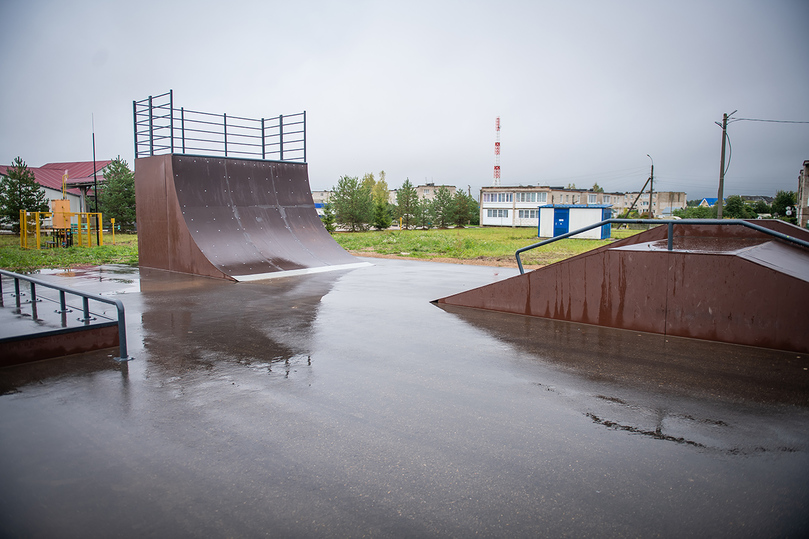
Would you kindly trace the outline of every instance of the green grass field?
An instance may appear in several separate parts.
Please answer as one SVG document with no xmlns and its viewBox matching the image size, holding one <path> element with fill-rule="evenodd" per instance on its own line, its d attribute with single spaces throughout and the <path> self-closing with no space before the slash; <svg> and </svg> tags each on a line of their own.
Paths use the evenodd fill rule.
<svg viewBox="0 0 809 539">
<path fill-rule="evenodd" d="M 339 233 L 332 235 L 342 247 L 357 255 L 374 254 L 425 259 L 450 258 L 494 263 L 515 262 L 514 255 L 516 250 L 539 241 L 534 228 L 513 228 L 488 227 L 480 228 L 417 230 L 401 231 L 397 230 L 375 231 L 356 233 Z M 524 265 L 546 265 L 588 251 L 606 244 L 612 240 L 565 239 L 522 254 Z M 614 230 L 611 238 L 615 239 L 629 236 L 639 231 Z"/>
<path fill-rule="evenodd" d="M 67 268 L 88 265 L 118 264 L 137 265 L 138 261 L 138 255 L 137 236 L 133 234 L 125 234 L 115 233 L 115 245 L 112 244 L 112 234 L 104 233 L 102 246 L 41 249 L 21 249 L 20 244 L 20 239 L 18 235 L 0 234 L 0 268 L 17 272 L 30 272 L 42 268 Z"/>
<path fill-rule="evenodd" d="M 415 230 L 403 231 L 393 230 L 352 233 L 337 233 L 332 236 L 344 248 L 359 256 L 383 255 L 419 259 L 448 259 L 469 260 L 484 264 L 515 264 L 514 251 L 538 241 L 535 228 L 511 228 L 489 227 L 482 228 Z M 138 265 L 137 235 L 117 234 L 113 246 L 111 234 L 104 234 L 103 246 L 42 249 L 21 249 L 18 235 L 2 234 L 0 238 L 0 268 L 20 272 L 30 272 L 42 268 L 67 268 L 88 265 L 119 264 Z M 611 240 L 591 240 L 567 239 L 524 253 L 522 259 L 525 266 L 546 265 L 588 251 L 606 244 Z M 613 230 L 612 239 L 626 237 L 639 231 Z"/>
</svg>

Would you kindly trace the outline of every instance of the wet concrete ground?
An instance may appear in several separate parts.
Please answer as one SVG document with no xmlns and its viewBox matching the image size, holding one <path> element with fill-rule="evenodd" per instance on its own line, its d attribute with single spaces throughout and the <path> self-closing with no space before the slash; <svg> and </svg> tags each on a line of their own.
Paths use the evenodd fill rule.
<svg viewBox="0 0 809 539">
<path fill-rule="evenodd" d="M 513 269 L 373 259 L 373 268 L 239 284 L 155 271 L 115 273 L 115 268 L 40 277 L 117 296 L 126 305 L 131 363 L 116 364 L 113 349 L 0 370 L 0 537 L 248 537 L 467 536 L 509 537 L 608 536 L 721 537 L 804 536 L 809 526 L 809 359 L 790 353 L 687 340 L 464 309 L 441 309 L 429 301 L 515 274 Z"/>
</svg>

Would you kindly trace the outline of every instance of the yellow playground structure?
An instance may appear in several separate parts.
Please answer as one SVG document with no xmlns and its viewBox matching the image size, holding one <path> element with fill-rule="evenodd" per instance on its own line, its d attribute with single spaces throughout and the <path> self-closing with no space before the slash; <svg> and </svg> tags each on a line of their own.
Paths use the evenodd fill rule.
<svg viewBox="0 0 809 539">
<path fill-rule="evenodd" d="M 79 246 L 93 247 L 93 236 L 97 245 L 103 245 L 102 224 L 102 213 L 78 212 L 70 212 L 69 200 L 51 200 L 51 212 L 29 212 L 25 210 L 20 210 L 20 246 L 24 249 L 34 249 Z"/>
</svg>

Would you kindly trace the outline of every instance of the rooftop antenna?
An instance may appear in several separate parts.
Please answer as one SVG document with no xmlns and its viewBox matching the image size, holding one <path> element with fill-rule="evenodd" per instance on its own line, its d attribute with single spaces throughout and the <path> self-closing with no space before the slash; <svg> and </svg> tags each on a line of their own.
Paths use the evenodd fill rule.
<svg viewBox="0 0 809 539">
<path fill-rule="evenodd" d="M 493 186 L 498 187 L 501 185 L 500 178 L 501 178 L 500 161 L 500 118 L 499 115 L 496 119 L 496 130 L 495 153 L 495 160 L 493 180 Z"/>
</svg>

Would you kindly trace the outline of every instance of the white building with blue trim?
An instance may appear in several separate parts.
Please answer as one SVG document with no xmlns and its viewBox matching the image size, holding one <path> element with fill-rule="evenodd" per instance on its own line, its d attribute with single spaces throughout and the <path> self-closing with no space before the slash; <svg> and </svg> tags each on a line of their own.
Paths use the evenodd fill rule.
<svg viewBox="0 0 809 539">
<path fill-rule="evenodd" d="M 488 226 L 538 227 L 539 207 L 545 205 L 610 206 L 612 217 L 616 217 L 635 203 L 634 209 L 641 213 L 648 213 L 650 209 L 649 194 L 610 192 L 596 192 L 588 190 L 541 186 L 493 186 L 482 188 L 480 194 L 480 225 Z M 672 210 L 686 207 L 686 192 L 660 192 L 654 191 L 651 210 L 654 216 L 658 217 L 671 215 Z"/>
<path fill-rule="evenodd" d="M 558 204 L 556 205 L 548 204 L 539 207 L 539 214 L 538 237 L 547 238 L 560 236 L 579 229 L 596 224 L 612 217 L 611 205 L 596 204 L 592 205 Z M 571 237 L 583 239 L 610 239 L 611 231 L 610 223 L 584 232 Z"/>
</svg>

